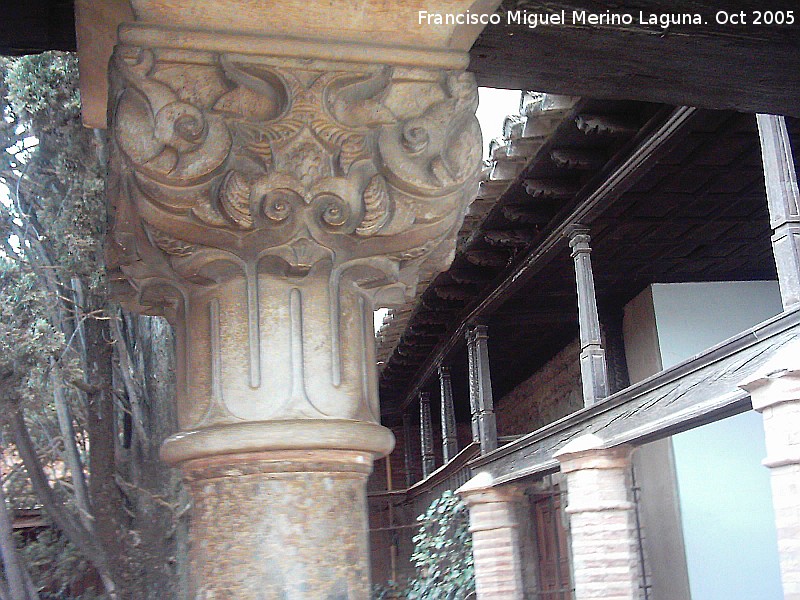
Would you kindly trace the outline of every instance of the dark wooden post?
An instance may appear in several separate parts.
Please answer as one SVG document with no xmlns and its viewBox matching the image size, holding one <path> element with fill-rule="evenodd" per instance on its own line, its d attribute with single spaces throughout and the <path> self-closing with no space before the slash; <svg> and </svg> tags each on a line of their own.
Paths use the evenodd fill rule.
<svg viewBox="0 0 800 600">
<path fill-rule="evenodd" d="M 574 261 L 577 289 L 581 351 L 580 358 L 584 405 L 589 406 L 608 395 L 608 381 L 605 354 L 602 344 L 592 268 L 590 256 L 591 251 L 589 229 L 576 224 L 568 232 L 571 255 Z"/>
<path fill-rule="evenodd" d="M 759 114 L 757 120 L 760 137 L 767 197 L 771 226 L 773 230 L 772 242 L 783 306 L 787 309 L 800 303 L 800 195 L 787 127 L 783 116 Z"/>
<path fill-rule="evenodd" d="M 473 415 L 477 414 L 477 424 L 478 436 L 481 446 L 481 453 L 484 454 L 496 449 L 498 444 L 497 437 L 496 417 L 494 412 L 488 349 L 488 328 L 484 325 L 475 325 L 467 333 L 467 341 L 470 359 L 470 390 L 471 406 L 475 406 Z"/>
<path fill-rule="evenodd" d="M 471 333 L 469 329 L 466 333 L 468 364 L 469 394 L 472 440 L 475 444 L 480 442 L 480 435 L 478 421 L 478 403 L 477 399 L 478 395 L 477 370 L 476 364 L 475 347 L 471 340 Z"/>
<path fill-rule="evenodd" d="M 427 478 L 435 469 L 435 458 L 433 444 L 433 432 L 431 411 L 430 404 L 430 394 L 427 392 L 420 392 L 419 396 L 420 406 L 420 426 L 421 442 L 422 462 L 423 478 Z"/>
<path fill-rule="evenodd" d="M 404 462 L 406 474 L 406 487 L 410 487 L 414 484 L 413 471 L 413 466 L 414 462 L 412 458 L 413 447 L 411 441 L 412 422 L 410 413 L 404 413 L 402 418 L 403 422 L 404 452 Z"/>
<path fill-rule="evenodd" d="M 457 434 L 450 372 L 448 366 L 440 366 L 438 371 L 439 375 L 441 396 L 441 417 L 443 452 L 443 461 L 446 465 L 458 452 Z"/>
</svg>

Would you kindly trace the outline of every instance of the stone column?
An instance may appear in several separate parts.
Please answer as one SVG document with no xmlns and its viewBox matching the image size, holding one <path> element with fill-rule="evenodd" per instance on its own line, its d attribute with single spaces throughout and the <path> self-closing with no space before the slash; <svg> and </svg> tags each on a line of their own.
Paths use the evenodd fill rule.
<svg viewBox="0 0 800 600">
<path fill-rule="evenodd" d="M 457 491 L 469 508 L 470 516 L 470 531 L 472 535 L 477 598 L 481 600 L 522 600 L 524 595 L 517 513 L 518 505 L 525 500 L 524 494 L 514 486 L 492 487 L 491 477 L 485 472 L 474 477 Z"/>
<path fill-rule="evenodd" d="M 772 242 L 784 310 L 800 304 L 800 194 L 790 141 L 784 116 L 758 114 L 757 121 L 760 136 L 765 179 L 771 226 L 773 230 Z"/>
<path fill-rule="evenodd" d="M 451 381 L 451 377 L 449 367 L 440 365 L 439 370 L 441 405 L 441 417 L 443 452 L 443 460 L 445 464 L 451 460 L 458 452 L 457 432 L 456 425 L 454 404 Z"/>
<path fill-rule="evenodd" d="M 576 439 L 569 443 L 555 455 L 567 480 L 568 513 L 570 520 L 570 533 L 575 589 L 575 600 L 601 599 L 610 600 L 637 600 L 641 597 L 634 510 L 629 481 L 631 446 L 605 447 L 597 436 L 590 434 Z"/>
<path fill-rule="evenodd" d="M 271 3 L 134 0 L 135 23 L 122 25 L 110 69 L 111 160 L 108 186 L 114 221 L 108 255 L 118 295 L 134 311 L 166 315 L 176 329 L 179 433 L 164 442 L 162 459 L 182 469 L 193 497 L 190 561 L 191 599 L 320 598 L 369 598 L 365 482 L 375 459 L 387 454 L 395 444 L 391 432 L 379 425 L 372 310 L 412 297 L 420 272 L 434 273 L 448 265 L 466 205 L 475 192 L 481 157 L 475 81 L 465 71 L 467 46 L 454 48 L 442 30 L 421 31 L 414 6 L 394 5 L 389 12 L 381 2 Z"/>
<path fill-rule="evenodd" d="M 750 393 L 754 410 L 762 413 L 767 454 L 763 464 L 770 469 L 772 495 L 776 524 L 782 582 L 785 600 L 800 600 L 800 342 L 794 342 L 781 349 L 759 374 L 741 386 Z"/>
<path fill-rule="evenodd" d="M 419 392 L 420 416 L 420 433 L 422 464 L 423 478 L 427 478 L 435 469 L 435 460 L 433 434 L 432 418 L 430 404 L 430 394 L 427 392 Z"/>
<path fill-rule="evenodd" d="M 488 327 L 484 325 L 476 325 L 466 332 L 468 352 L 470 359 L 470 391 L 471 405 L 473 409 L 473 418 L 477 425 L 478 438 L 480 442 L 482 455 L 498 448 L 496 417 L 494 411 L 488 348 Z"/>
<path fill-rule="evenodd" d="M 578 309 L 581 349 L 580 358 L 584 405 L 589 406 L 608 395 L 608 383 L 605 353 L 602 343 L 590 254 L 591 252 L 589 230 L 581 226 L 574 226 L 568 233 L 574 262 L 578 297 Z"/>
</svg>

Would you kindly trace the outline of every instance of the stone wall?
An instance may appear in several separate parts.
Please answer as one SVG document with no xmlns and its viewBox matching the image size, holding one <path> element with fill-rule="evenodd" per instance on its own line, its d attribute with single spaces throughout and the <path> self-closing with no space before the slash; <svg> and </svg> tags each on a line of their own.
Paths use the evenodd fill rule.
<svg viewBox="0 0 800 600">
<path fill-rule="evenodd" d="M 579 358 L 580 350 L 579 340 L 575 340 L 569 344 L 534 374 L 497 402 L 496 411 L 499 435 L 518 435 L 533 431 L 583 407 Z"/>
</svg>

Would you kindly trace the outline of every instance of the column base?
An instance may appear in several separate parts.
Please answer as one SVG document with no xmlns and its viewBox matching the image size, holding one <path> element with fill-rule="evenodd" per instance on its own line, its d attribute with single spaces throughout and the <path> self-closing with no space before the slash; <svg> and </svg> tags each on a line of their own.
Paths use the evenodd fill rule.
<svg viewBox="0 0 800 600">
<path fill-rule="evenodd" d="M 372 453 L 346 450 L 271 450 L 194 459 L 181 464 L 193 501 L 190 552 L 190 599 L 265 600 L 273 599 L 302 600 L 369 600 L 370 594 L 365 484 L 372 467 Z"/>
</svg>

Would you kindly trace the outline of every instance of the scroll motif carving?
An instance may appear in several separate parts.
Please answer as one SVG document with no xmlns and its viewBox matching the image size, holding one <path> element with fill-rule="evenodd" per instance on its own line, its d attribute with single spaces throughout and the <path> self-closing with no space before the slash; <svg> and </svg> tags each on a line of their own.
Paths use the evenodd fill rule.
<svg viewBox="0 0 800 600">
<path fill-rule="evenodd" d="M 374 305 L 398 302 L 413 292 L 419 276 L 443 269 L 451 257 L 466 205 L 476 191 L 480 160 L 480 132 L 474 116 L 477 100 L 475 84 L 468 74 L 416 68 L 119 46 L 112 60 L 111 108 L 113 124 L 109 186 L 115 220 L 108 255 L 130 308 L 173 318 L 184 344 L 179 409 L 182 427 L 204 427 L 241 420 L 335 418 L 378 421 L 371 316 Z"/>
<path fill-rule="evenodd" d="M 174 260 L 202 247 L 218 248 L 251 262 L 268 253 L 284 258 L 295 271 L 302 266 L 281 249 L 302 236 L 332 251 L 336 263 L 382 254 L 409 257 L 418 264 L 435 253 L 432 239 L 444 243 L 456 227 L 476 176 L 479 131 L 474 116 L 476 93 L 470 75 L 379 67 L 320 64 L 262 59 L 248 64 L 239 57 L 199 53 L 192 63 L 177 63 L 148 49 L 121 47 L 113 58 L 116 91 L 113 105 L 116 157 L 114 165 L 125 182 L 117 188 L 116 204 L 131 203 L 150 234 L 136 244 L 149 243 L 164 252 L 178 280 L 191 279 Z"/>
</svg>

